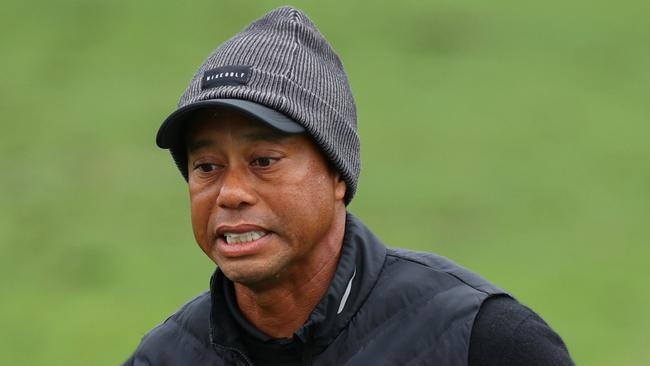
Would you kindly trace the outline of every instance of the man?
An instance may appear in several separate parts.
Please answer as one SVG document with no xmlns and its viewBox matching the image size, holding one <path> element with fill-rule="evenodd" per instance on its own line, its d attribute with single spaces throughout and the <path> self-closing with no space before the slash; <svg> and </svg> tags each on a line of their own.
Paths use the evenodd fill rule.
<svg viewBox="0 0 650 366">
<path fill-rule="evenodd" d="M 562 341 L 539 316 L 484 279 L 437 255 L 386 248 L 361 221 L 345 210 L 356 192 L 360 163 L 355 104 L 340 60 L 315 26 L 301 11 L 285 6 L 271 12 L 217 48 L 202 65 L 182 97 L 177 110 L 164 121 L 157 135 L 158 146 L 168 148 L 189 186 L 193 232 L 201 249 L 218 265 L 209 285 L 211 290 L 198 296 L 146 335 L 126 365 L 568 365 L 573 364 Z"/>
</svg>

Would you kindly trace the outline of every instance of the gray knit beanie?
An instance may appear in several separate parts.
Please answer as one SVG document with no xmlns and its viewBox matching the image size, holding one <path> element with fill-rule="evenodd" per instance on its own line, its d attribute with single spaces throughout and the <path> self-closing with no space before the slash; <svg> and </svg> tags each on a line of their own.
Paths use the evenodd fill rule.
<svg viewBox="0 0 650 366">
<path fill-rule="evenodd" d="M 183 128 L 190 112 L 206 105 L 232 106 L 276 128 L 289 133 L 305 132 L 310 135 L 327 158 L 340 173 L 347 186 L 345 201 L 346 206 L 354 196 L 360 171 L 360 142 L 357 132 L 356 107 L 346 74 L 338 56 L 310 19 L 301 11 L 291 7 L 281 7 L 270 12 L 218 47 L 199 68 L 179 102 L 177 110 L 163 122 L 157 136 L 157 146 L 169 149 L 181 173 L 188 180 L 186 153 L 183 143 Z"/>
</svg>

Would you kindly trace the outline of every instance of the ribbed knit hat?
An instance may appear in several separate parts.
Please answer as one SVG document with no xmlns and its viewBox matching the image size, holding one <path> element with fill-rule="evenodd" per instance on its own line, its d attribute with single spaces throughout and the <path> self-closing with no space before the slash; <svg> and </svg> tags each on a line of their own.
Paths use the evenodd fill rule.
<svg viewBox="0 0 650 366">
<path fill-rule="evenodd" d="M 157 142 L 159 147 L 169 149 L 181 173 L 188 180 L 186 151 L 182 141 L 185 123 L 190 112 L 205 106 L 216 105 L 235 108 L 276 128 L 289 133 L 305 132 L 310 135 L 327 158 L 340 173 L 347 186 L 345 204 L 349 203 L 354 196 L 360 171 L 360 142 L 357 132 L 356 107 L 346 74 L 339 58 L 311 20 L 301 11 L 291 7 L 281 7 L 270 12 L 218 47 L 202 64 L 179 101 L 177 110 L 165 120 L 158 131 Z"/>
</svg>

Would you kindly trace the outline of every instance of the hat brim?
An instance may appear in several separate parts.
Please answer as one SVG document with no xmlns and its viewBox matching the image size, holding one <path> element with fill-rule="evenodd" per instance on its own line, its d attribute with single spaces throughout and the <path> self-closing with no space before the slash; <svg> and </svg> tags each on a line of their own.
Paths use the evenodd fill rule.
<svg viewBox="0 0 650 366">
<path fill-rule="evenodd" d="M 288 134 L 296 134 L 305 132 L 304 127 L 285 115 L 275 110 L 260 104 L 246 100 L 238 99 L 212 99 L 195 102 L 178 109 L 167 117 L 160 126 L 156 138 L 157 145 L 161 148 L 169 149 L 178 146 L 184 137 L 185 130 L 187 126 L 187 118 L 191 113 L 203 108 L 212 107 L 223 107 L 239 111 L 275 129 Z"/>
</svg>

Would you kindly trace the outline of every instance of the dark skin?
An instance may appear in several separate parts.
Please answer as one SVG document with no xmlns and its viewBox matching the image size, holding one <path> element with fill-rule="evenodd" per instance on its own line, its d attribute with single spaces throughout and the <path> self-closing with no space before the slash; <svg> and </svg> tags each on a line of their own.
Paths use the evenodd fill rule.
<svg viewBox="0 0 650 366">
<path fill-rule="evenodd" d="M 346 185 L 337 172 L 330 168 L 319 149 L 306 134 L 286 135 L 240 113 L 226 110 L 205 110 L 196 115 L 187 134 L 189 185 L 193 230 L 197 243 L 235 285 L 236 298 L 240 309 L 249 321 L 265 334 L 277 338 L 291 337 L 304 322 L 325 293 L 334 274 L 342 246 L 346 213 L 344 201 Z M 232 237 L 243 237 L 244 242 L 230 242 Z"/>
</svg>

